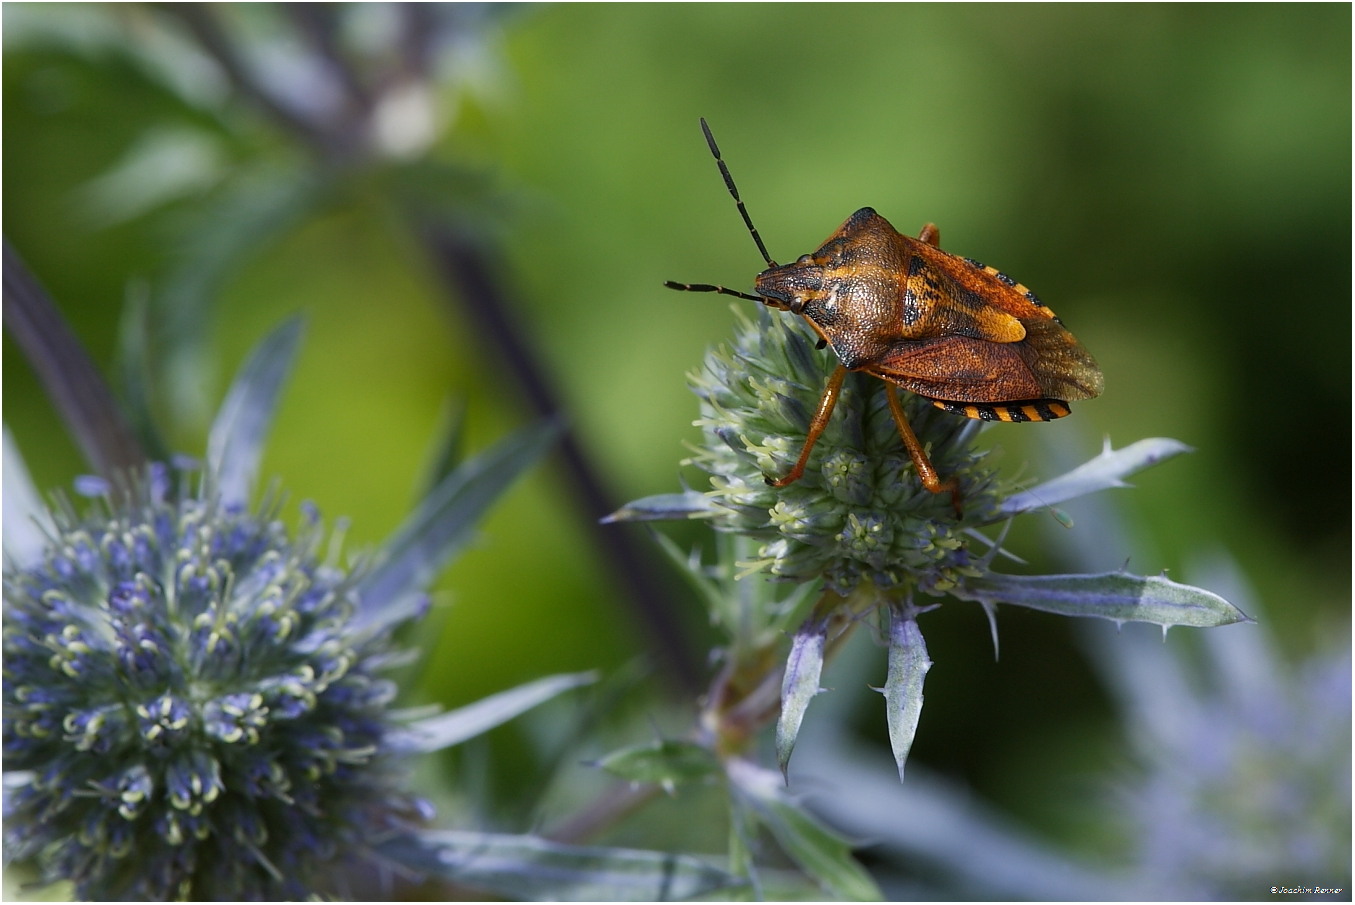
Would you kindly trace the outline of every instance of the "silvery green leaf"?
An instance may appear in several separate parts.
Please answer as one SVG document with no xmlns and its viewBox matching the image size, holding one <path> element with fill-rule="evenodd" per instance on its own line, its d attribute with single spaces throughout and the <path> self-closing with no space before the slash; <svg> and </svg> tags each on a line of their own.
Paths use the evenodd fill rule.
<svg viewBox="0 0 1355 905">
<path fill-rule="evenodd" d="M 208 473 L 216 481 L 220 499 L 228 505 L 247 505 L 256 479 L 267 433 L 271 425 L 281 390 L 292 365 L 303 326 L 302 318 L 293 316 L 261 341 L 241 368 L 225 398 L 213 423 L 208 440 Z"/>
<path fill-rule="evenodd" d="M 656 783 L 671 793 L 678 784 L 705 780 L 719 773 L 719 762 L 709 749 L 691 742 L 672 740 L 661 740 L 649 744 L 626 747 L 610 753 L 597 761 L 597 766 L 621 778 L 634 783 Z"/>
<path fill-rule="evenodd" d="M 887 706 L 887 722 L 890 741 L 900 780 L 904 778 L 904 767 L 915 736 L 923 704 L 923 685 L 926 674 L 932 666 L 923 637 L 915 617 L 916 610 L 909 605 L 890 607 L 890 620 L 887 679 L 883 691 Z"/>
<path fill-rule="evenodd" d="M 633 849 L 565 845 L 534 836 L 443 830 L 398 837 L 380 846 L 381 854 L 424 874 L 442 878 L 458 886 L 485 891 L 510 900 L 599 901 L 671 901 L 691 899 L 744 885 L 738 879 L 694 856 Z"/>
<path fill-rule="evenodd" d="M 392 748 L 410 752 L 431 752 L 456 745 L 482 734 L 566 691 L 594 682 L 597 678 L 595 671 L 549 676 L 490 696 L 458 709 L 419 720 L 400 730 L 392 731 L 388 738 Z"/>
<path fill-rule="evenodd" d="M 0 492 L 0 501 L 3 505 L 3 517 L 0 522 L 3 527 L 3 551 L 7 562 L 22 567 L 40 561 L 46 544 L 46 535 L 52 533 L 51 518 L 28 472 L 20 450 L 6 425 L 3 431 L 3 486 Z"/>
<path fill-rule="evenodd" d="M 795 634 L 784 672 L 781 696 L 781 710 L 776 729 L 776 746 L 778 762 L 784 778 L 787 776 L 788 764 L 805 713 L 811 699 L 819 692 L 828 627 L 828 620 L 816 614 L 805 620 Z"/>
<path fill-rule="evenodd" d="M 1000 505 L 994 521 L 1037 509 L 1045 508 L 1104 489 L 1129 486 L 1123 479 L 1130 475 L 1191 450 L 1185 443 L 1169 438 L 1147 438 L 1133 443 L 1119 450 L 1113 450 L 1107 439 L 1101 454 L 1064 474 L 1036 487 L 1007 497 Z"/>
<path fill-rule="evenodd" d="M 1252 620 L 1225 599 L 1206 590 L 1174 582 L 1162 576 L 1141 577 L 1123 571 L 1091 575 L 1013 576 L 991 573 L 966 581 L 963 587 L 952 591 L 956 597 L 988 603 L 1005 603 L 1068 616 L 1092 616 L 1119 622 L 1134 621 L 1153 623 L 1166 627 L 1175 626 L 1211 627 Z"/>
<path fill-rule="evenodd" d="M 499 497 L 525 470 L 535 464 L 559 435 L 558 425 L 548 423 L 525 428 L 467 462 L 441 480 L 383 546 L 384 560 L 359 580 L 355 588 L 363 611 L 360 619 L 386 624 L 410 618 L 420 610 L 423 598 L 421 591 L 468 541 L 477 522 Z"/>
<path fill-rule="evenodd" d="M 727 763 L 726 770 L 738 801 L 748 807 L 772 834 L 788 857 L 831 894 L 843 899 L 859 901 L 879 901 L 882 894 L 868 873 L 854 858 L 847 840 L 822 824 L 785 789 L 780 776 L 746 761 L 734 759 Z"/>
<path fill-rule="evenodd" d="M 604 523 L 627 521 L 657 521 L 707 517 L 716 511 L 706 494 L 690 490 L 682 493 L 662 494 L 645 497 L 628 503 L 602 519 Z"/>
</svg>

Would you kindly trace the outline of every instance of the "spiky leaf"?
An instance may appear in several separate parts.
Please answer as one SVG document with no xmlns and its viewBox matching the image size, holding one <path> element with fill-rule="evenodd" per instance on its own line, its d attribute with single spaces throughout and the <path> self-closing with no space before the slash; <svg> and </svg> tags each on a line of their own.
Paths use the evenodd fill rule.
<svg viewBox="0 0 1355 905">
<path fill-rule="evenodd" d="M 490 730 L 564 692 L 596 681 L 597 674 L 592 672 L 549 676 L 485 698 L 459 709 L 417 721 L 399 732 L 394 732 L 387 738 L 394 749 L 406 751 L 429 752 L 456 745 Z"/>
<path fill-rule="evenodd" d="M 559 433 L 558 425 L 546 424 L 525 428 L 455 469 L 439 482 L 384 546 L 388 557 L 359 581 L 357 588 L 364 618 L 381 622 L 402 620 L 421 606 L 419 589 L 425 587 L 470 538 L 479 519 L 509 486 L 544 454 Z"/>
<path fill-rule="evenodd" d="M 717 511 L 709 498 L 704 494 L 691 490 L 680 493 L 651 495 L 628 503 L 602 519 L 604 523 L 628 521 L 658 521 L 708 517 Z"/>
<path fill-rule="evenodd" d="M 709 749 L 691 742 L 672 740 L 661 740 L 650 744 L 631 746 L 614 751 L 597 761 L 597 766 L 621 778 L 636 783 L 656 783 L 671 793 L 677 785 L 706 780 L 718 774 L 720 764 Z"/>
<path fill-rule="evenodd" d="M 1100 454 L 1070 471 L 1032 489 L 1011 495 L 1001 502 L 994 520 L 998 520 L 1033 510 L 1054 506 L 1059 503 L 1105 489 L 1129 486 L 1123 479 L 1133 474 L 1191 450 L 1185 443 L 1169 438 L 1147 438 L 1135 442 L 1119 450 L 1113 450 L 1107 440 Z"/>
<path fill-rule="evenodd" d="M 854 858 L 847 840 L 821 823 L 784 788 L 780 777 L 749 762 L 735 759 L 727 763 L 727 772 L 739 803 L 747 807 L 761 824 L 769 830 L 788 857 L 830 893 L 843 899 L 859 901 L 878 901 L 882 894 L 868 873 Z"/>
<path fill-rule="evenodd" d="M 255 482 L 267 433 L 271 425 L 280 393 L 290 371 L 303 326 L 302 318 L 292 317 L 262 340 L 240 370 L 213 423 L 208 440 L 208 473 L 217 480 L 219 498 L 227 505 L 247 505 Z"/>
<path fill-rule="evenodd" d="M 815 614 L 804 622 L 794 636 L 784 672 L 781 699 L 781 710 L 776 729 L 776 745 L 778 762 L 783 775 L 787 774 L 789 760 L 805 713 L 811 699 L 819 692 L 829 620 Z"/>
<path fill-rule="evenodd" d="M 973 579 L 954 592 L 957 597 L 988 603 L 1005 603 L 1068 616 L 1097 617 L 1117 621 L 1136 621 L 1168 626 L 1211 627 L 1252 620 L 1225 599 L 1206 590 L 1174 582 L 1163 576 L 1139 576 L 1123 572 L 1087 575 L 1015 576 L 992 573 Z"/>
<path fill-rule="evenodd" d="M 901 781 L 904 776 L 904 768 L 917 728 L 923 704 L 923 685 L 926 674 L 932 666 L 923 637 L 915 617 L 915 609 L 910 605 L 891 607 L 887 679 L 883 691 L 887 705 L 887 723 L 891 746 Z"/>
<path fill-rule="evenodd" d="M 426 874 L 444 878 L 460 887 L 481 890 L 513 900 L 598 901 L 663 901 L 684 900 L 740 886 L 739 880 L 694 856 L 642 850 L 564 845 L 534 836 L 457 831 L 441 831 L 397 838 L 380 848 L 384 855 Z"/>
</svg>

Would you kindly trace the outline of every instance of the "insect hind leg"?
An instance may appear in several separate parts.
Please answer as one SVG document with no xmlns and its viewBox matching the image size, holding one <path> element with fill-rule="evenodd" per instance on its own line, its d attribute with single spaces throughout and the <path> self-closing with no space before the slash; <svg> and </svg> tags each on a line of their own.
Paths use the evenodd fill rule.
<svg viewBox="0 0 1355 905">
<path fill-rule="evenodd" d="M 919 479 L 925 489 L 932 493 L 950 492 L 951 502 L 957 517 L 963 517 L 963 510 L 957 481 L 955 477 L 942 480 L 912 428 L 904 412 L 895 388 L 892 384 L 885 382 L 886 397 L 900 436 L 911 459 Z"/>
</svg>

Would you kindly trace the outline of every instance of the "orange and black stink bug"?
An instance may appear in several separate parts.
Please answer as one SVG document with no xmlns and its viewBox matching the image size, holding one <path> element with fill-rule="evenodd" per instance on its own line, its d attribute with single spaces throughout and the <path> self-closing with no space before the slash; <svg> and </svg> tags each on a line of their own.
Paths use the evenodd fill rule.
<svg viewBox="0 0 1355 905">
<path fill-rule="evenodd" d="M 747 227 L 768 266 L 756 279 L 754 295 L 714 285 L 665 282 L 676 290 L 723 293 L 801 315 L 820 338 L 819 347 L 831 346 L 839 361 L 824 390 L 797 462 L 785 476 L 767 482 L 783 487 L 801 477 L 811 452 L 832 414 L 846 371 L 863 371 L 884 381 L 891 412 L 923 486 L 933 493 L 950 491 L 958 513 L 960 509 L 955 479 L 941 480 L 908 422 L 895 391 L 896 385 L 927 399 L 940 409 L 974 419 L 1015 422 L 1052 420 L 1070 414 L 1068 401 L 1093 398 L 1103 390 L 1103 376 L 1092 357 L 1033 292 L 998 270 L 940 250 L 938 227 L 927 223 L 916 240 L 901 234 L 871 208 L 858 209 L 817 251 L 784 266 L 774 263 L 748 214 L 704 118 L 700 121 L 706 140 Z"/>
</svg>

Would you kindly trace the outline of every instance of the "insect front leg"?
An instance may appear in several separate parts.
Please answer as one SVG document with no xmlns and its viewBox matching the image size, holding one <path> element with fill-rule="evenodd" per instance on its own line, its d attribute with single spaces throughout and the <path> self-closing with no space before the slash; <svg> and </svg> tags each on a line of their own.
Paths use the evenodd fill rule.
<svg viewBox="0 0 1355 905">
<path fill-rule="evenodd" d="M 942 481 L 909 423 L 898 398 L 896 388 L 886 381 L 885 386 L 888 403 L 900 435 L 914 465 L 915 469 L 924 488 L 933 493 L 949 492 L 957 516 L 963 515 L 958 484 L 954 477 Z"/>
<path fill-rule="evenodd" d="M 802 476 L 812 449 L 824 430 L 834 409 L 847 369 L 839 364 L 830 376 L 808 430 L 805 442 L 797 461 L 789 473 L 778 479 L 763 475 L 770 486 L 783 487 L 792 483 Z"/>
</svg>

